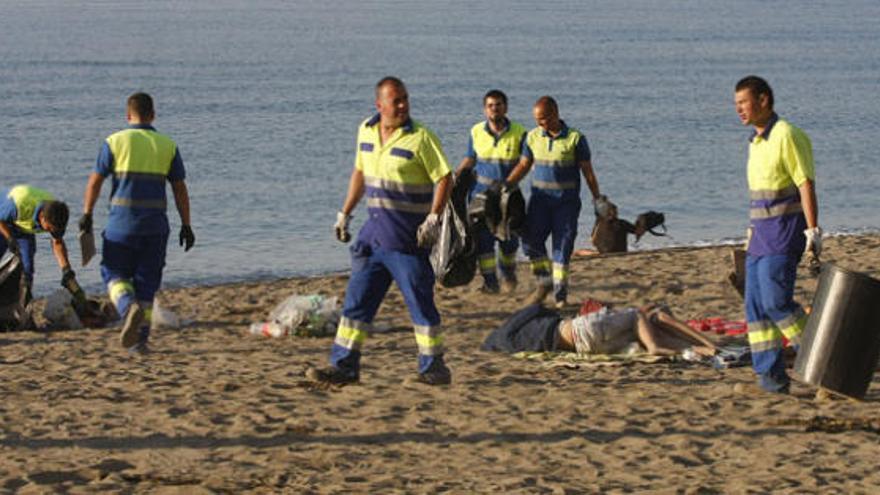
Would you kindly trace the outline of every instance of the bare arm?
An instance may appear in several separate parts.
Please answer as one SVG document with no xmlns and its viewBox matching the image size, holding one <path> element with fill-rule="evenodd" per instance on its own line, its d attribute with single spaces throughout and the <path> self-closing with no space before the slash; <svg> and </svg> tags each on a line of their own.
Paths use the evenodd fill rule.
<svg viewBox="0 0 880 495">
<path fill-rule="evenodd" d="M 521 156 L 520 160 L 508 176 L 506 180 L 507 184 L 516 185 L 528 173 L 533 163 L 533 159 L 526 156 Z"/>
<path fill-rule="evenodd" d="M 461 173 L 468 169 L 473 168 L 476 162 L 474 158 L 469 157 L 465 157 L 459 164 L 454 173 L 456 180 L 461 174 Z"/>
<path fill-rule="evenodd" d="M 52 238 L 52 247 L 53 253 L 58 263 L 59 267 L 63 270 L 70 268 L 70 264 L 69 260 L 66 246 L 63 240 L 59 239 Z"/>
<path fill-rule="evenodd" d="M 657 323 L 675 335 L 686 339 L 694 343 L 712 349 L 713 351 L 718 350 L 714 343 L 682 321 L 677 319 L 669 314 L 661 311 L 656 313 Z"/>
<path fill-rule="evenodd" d="M 104 177 L 97 173 L 93 172 L 90 176 L 84 194 L 83 209 L 83 213 L 88 214 L 92 214 L 95 203 L 97 202 L 104 179 Z"/>
<path fill-rule="evenodd" d="M 190 206 L 188 190 L 184 180 L 180 180 L 171 182 L 172 191 L 174 196 L 175 202 L 181 221 L 182 225 L 190 225 Z"/>
<path fill-rule="evenodd" d="M 434 195 L 431 209 L 431 213 L 440 214 L 442 213 L 447 203 L 452 190 L 452 174 L 448 174 L 437 182 L 434 191 Z"/>
<path fill-rule="evenodd" d="M 799 193 L 808 229 L 809 228 L 813 228 L 818 226 L 818 207 L 814 182 L 810 180 L 806 180 L 799 188 Z"/>
<path fill-rule="evenodd" d="M 350 216 L 364 194 L 365 186 L 364 176 L 362 171 L 355 168 L 351 175 L 347 195 L 341 211 L 347 216 Z"/>
<path fill-rule="evenodd" d="M 600 195 L 599 185 L 592 166 L 591 160 L 582 160 L 578 164 L 594 199 L 598 198 Z"/>
</svg>

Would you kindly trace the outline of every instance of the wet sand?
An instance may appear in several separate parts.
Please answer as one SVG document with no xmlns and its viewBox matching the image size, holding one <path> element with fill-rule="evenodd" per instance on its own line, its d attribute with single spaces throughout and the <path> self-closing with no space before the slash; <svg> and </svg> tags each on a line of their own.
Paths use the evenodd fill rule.
<svg viewBox="0 0 880 495">
<path fill-rule="evenodd" d="M 876 411 L 880 390 L 876 378 L 864 402 L 841 400 L 815 401 L 813 387 L 795 383 L 790 397 L 753 392 L 754 375 L 748 367 L 720 372 L 704 366 L 682 362 L 577 368 L 555 367 L 477 351 L 485 335 L 518 307 L 532 286 L 525 264 L 520 266 L 520 286 L 513 297 L 479 295 L 477 279 L 469 287 L 437 290 L 454 384 L 433 388 L 415 383 L 416 349 L 403 299 L 395 288 L 385 300 L 376 324 L 385 331 L 371 336 L 365 346 L 361 384 L 335 389 L 314 388 L 302 375 L 310 364 L 325 365 L 331 338 L 269 338 L 247 335 L 247 324 L 263 319 L 276 304 L 292 293 L 344 296 L 345 275 L 162 291 L 161 302 L 191 323 L 178 330 L 156 331 L 151 355 L 132 358 L 119 350 L 115 329 L 0 334 L 0 368 L 3 372 L 0 443 L 0 492 L 41 493 L 582 493 L 654 491 L 668 493 L 870 493 L 880 484 L 876 463 L 880 426 Z M 606 258 L 577 258 L 572 265 L 572 302 L 590 296 L 623 304 L 666 302 L 679 317 L 742 319 L 742 302 L 727 281 L 730 246 L 644 252 Z M 880 235 L 826 238 L 824 259 L 880 277 Z M 816 283 L 802 266 L 796 298 L 808 304 Z"/>
</svg>

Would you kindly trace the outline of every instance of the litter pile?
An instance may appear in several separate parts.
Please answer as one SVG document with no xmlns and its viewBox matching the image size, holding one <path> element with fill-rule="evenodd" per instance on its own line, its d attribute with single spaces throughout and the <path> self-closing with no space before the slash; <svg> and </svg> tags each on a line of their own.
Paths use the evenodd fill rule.
<svg viewBox="0 0 880 495">
<path fill-rule="evenodd" d="M 268 321 L 262 322 L 256 322 L 250 325 L 248 333 L 270 337 L 281 337 L 289 335 L 304 337 L 320 337 L 334 334 L 339 321 L 341 311 L 338 307 L 338 300 L 335 296 L 327 298 L 321 295 L 315 294 L 306 296 L 292 295 L 283 301 L 270 312 Z"/>
</svg>

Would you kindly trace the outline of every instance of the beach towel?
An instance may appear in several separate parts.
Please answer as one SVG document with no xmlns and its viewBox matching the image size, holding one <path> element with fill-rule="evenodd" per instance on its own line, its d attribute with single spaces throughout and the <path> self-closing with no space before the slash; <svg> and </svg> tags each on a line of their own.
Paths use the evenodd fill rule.
<svg viewBox="0 0 880 495">
<path fill-rule="evenodd" d="M 573 352 L 517 352 L 512 357 L 519 359 L 541 362 L 544 368 L 549 369 L 561 367 L 570 368 L 616 366 L 624 366 L 639 363 L 647 364 L 677 362 L 683 360 L 678 356 L 656 356 L 642 352 L 623 354 L 580 354 Z"/>
</svg>

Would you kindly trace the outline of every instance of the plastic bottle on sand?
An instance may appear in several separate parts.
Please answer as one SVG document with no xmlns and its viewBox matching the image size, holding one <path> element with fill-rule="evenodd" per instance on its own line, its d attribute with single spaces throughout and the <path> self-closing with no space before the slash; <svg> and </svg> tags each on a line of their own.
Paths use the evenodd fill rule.
<svg viewBox="0 0 880 495">
<path fill-rule="evenodd" d="M 266 322 L 262 322 L 252 323 L 249 328 L 250 334 L 257 335 L 262 335 L 266 337 L 272 337 L 274 338 L 286 336 L 288 332 L 285 327 L 274 321 L 270 321 Z"/>
</svg>

